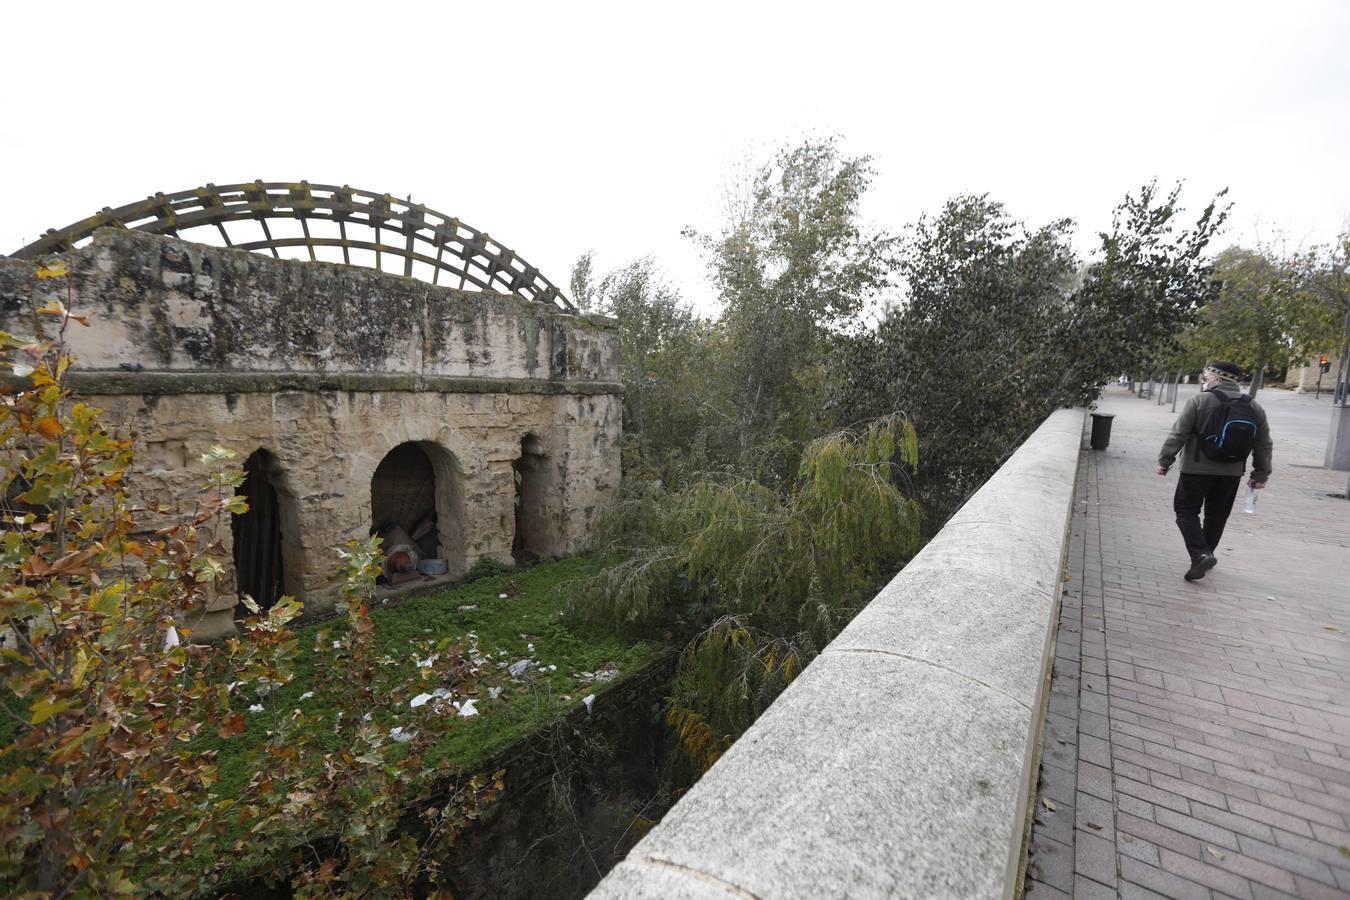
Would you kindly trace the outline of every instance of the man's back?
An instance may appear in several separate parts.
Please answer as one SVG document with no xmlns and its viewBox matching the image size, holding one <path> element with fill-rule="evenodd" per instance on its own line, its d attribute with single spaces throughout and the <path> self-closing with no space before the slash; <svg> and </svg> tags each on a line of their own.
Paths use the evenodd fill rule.
<svg viewBox="0 0 1350 900">
<path fill-rule="evenodd" d="M 1199 451 L 1199 439 L 1212 417 L 1221 410 L 1225 397 L 1230 401 L 1243 393 L 1234 382 L 1223 381 L 1189 399 L 1176 421 L 1159 455 L 1159 465 L 1169 469 L 1179 453 L 1182 474 L 1213 475 L 1240 477 L 1246 471 L 1246 459 L 1228 463 L 1213 459 Z M 1253 479 L 1263 482 L 1271 475 L 1273 443 L 1266 413 L 1254 399 L 1251 406 L 1257 427 L 1251 455 Z"/>
</svg>

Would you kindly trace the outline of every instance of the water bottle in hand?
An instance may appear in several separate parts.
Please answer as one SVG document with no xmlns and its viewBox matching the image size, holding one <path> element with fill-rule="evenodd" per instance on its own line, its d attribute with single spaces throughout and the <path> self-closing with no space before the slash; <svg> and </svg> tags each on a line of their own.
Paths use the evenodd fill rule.
<svg viewBox="0 0 1350 900">
<path fill-rule="evenodd" d="M 1257 498 L 1257 492 L 1255 488 L 1249 484 L 1248 496 L 1244 508 L 1244 512 L 1250 514 L 1254 514 L 1256 510 Z"/>
</svg>

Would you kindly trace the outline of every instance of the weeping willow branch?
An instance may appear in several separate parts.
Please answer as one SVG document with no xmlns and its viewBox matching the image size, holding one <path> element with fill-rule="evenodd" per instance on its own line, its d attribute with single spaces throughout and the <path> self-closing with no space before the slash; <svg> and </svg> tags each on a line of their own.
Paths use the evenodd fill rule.
<svg viewBox="0 0 1350 900">
<path fill-rule="evenodd" d="M 680 621 L 707 625 L 684 651 L 667 715 L 691 761 L 700 769 L 709 766 L 919 547 L 921 508 L 908 494 L 909 476 L 918 466 L 918 438 L 909 422 L 893 416 L 817 439 L 805 448 L 795 482 L 782 492 L 740 477 L 708 476 L 674 492 L 648 484 L 622 501 L 600 527 L 604 569 L 573 600 L 573 613 L 621 629 L 643 629 Z"/>
</svg>

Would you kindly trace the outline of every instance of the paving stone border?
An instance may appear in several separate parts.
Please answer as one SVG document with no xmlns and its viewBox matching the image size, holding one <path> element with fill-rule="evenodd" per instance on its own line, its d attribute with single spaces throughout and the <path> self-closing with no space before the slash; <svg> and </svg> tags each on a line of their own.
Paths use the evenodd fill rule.
<svg viewBox="0 0 1350 900">
<path fill-rule="evenodd" d="M 1030 788 L 1044 714 L 1063 566 L 1084 423 L 1083 409 L 1054 412 L 927 545 L 592 893 L 591 898 L 734 898 L 1011 897 L 1020 881 Z"/>
</svg>

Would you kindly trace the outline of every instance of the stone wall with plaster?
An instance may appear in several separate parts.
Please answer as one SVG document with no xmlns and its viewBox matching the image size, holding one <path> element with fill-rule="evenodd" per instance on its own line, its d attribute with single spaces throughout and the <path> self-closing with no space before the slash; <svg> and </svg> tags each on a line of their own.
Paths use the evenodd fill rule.
<svg viewBox="0 0 1350 900">
<path fill-rule="evenodd" d="M 71 325 L 67 337 L 77 360 L 70 384 L 140 442 L 132 486 L 137 496 L 170 505 L 191 503 L 205 471 L 198 457 L 213 444 L 231 448 L 242 460 L 261 448 L 271 453 L 278 501 L 285 587 L 315 612 L 330 607 L 337 595 L 335 546 L 370 532 L 372 476 L 387 452 L 406 442 L 417 442 L 434 468 L 439 552 L 456 576 L 484 557 L 510 563 L 516 526 L 514 465 L 528 437 L 537 461 L 535 553 L 556 557 L 580 550 L 597 515 L 619 488 L 621 415 L 617 338 L 604 319 L 572 315 L 509 296 L 464 291 L 362 269 L 268 257 L 134 232 L 104 231 L 89 246 L 67 255 L 68 277 L 38 282 L 28 261 L 0 259 L 0 330 L 33 334 L 32 305 L 57 296 L 75 312 L 92 315 L 90 328 Z M 230 632 L 236 599 L 231 582 L 224 585 L 194 632 L 200 639 Z"/>
</svg>

